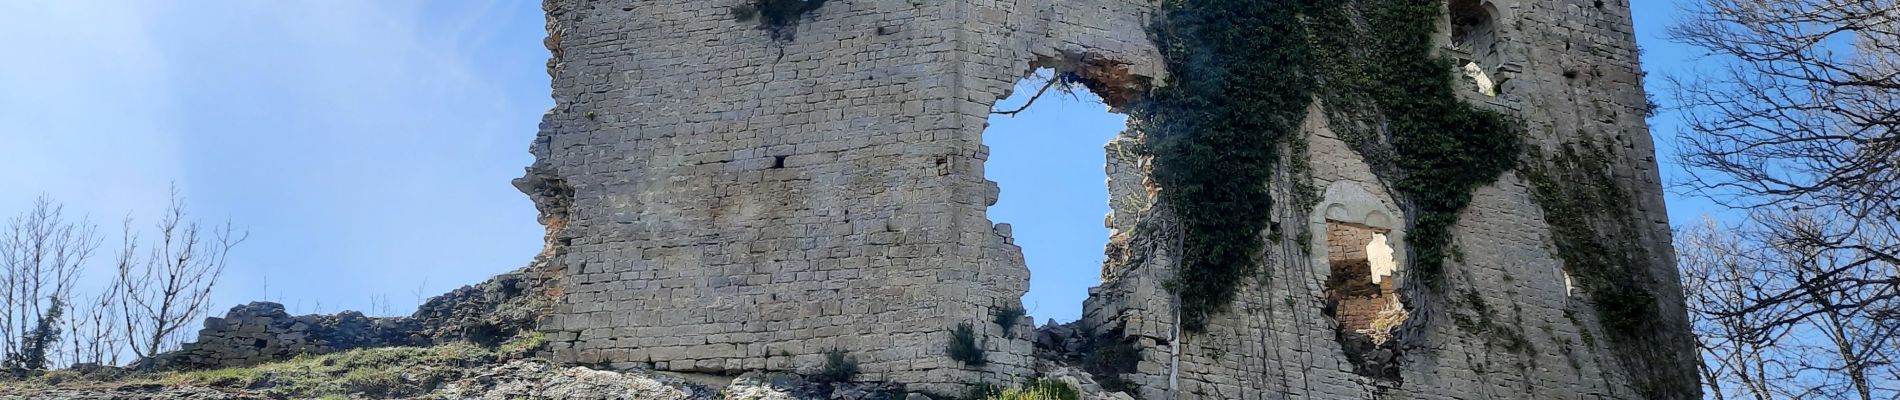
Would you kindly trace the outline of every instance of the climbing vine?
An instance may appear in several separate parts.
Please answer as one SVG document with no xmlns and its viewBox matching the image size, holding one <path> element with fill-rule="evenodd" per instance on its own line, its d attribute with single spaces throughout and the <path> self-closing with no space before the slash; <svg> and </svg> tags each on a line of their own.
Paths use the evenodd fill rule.
<svg viewBox="0 0 1900 400">
<path fill-rule="evenodd" d="M 1611 143 L 1588 141 L 1561 146 L 1554 155 L 1533 151 L 1522 173 L 1531 186 L 1534 201 L 1543 209 L 1554 240 L 1556 255 L 1565 262 L 1564 267 L 1588 297 L 1601 327 L 1628 370 L 1658 372 L 1632 375 L 1643 398 L 1694 398 L 1694 378 L 1665 373 L 1695 362 L 1670 349 L 1675 343 L 1661 313 L 1654 288 L 1658 286 L 1646 266 L 1653 265 L 1649 251 L 1642 245 L 1633 195 L 1618 183 L 1612 169 L 1617 156 Z"/>
<path fill-rule="evenodd" d="M 1179 294 L 1181 322 L 1188 331 L 1203 331 L 1210 316 L 1226 311 L 1245 279 L 1256 273 L 1264 243 L 1261 233 L 1269 227 L 1272 202 L 1266 185 L 1280 159 L 1280 142 L 1295 135 L 1312 98 L 1312 79 L 1301 79 L 1304 29 L 1298 21 L 1294 2 L 1263 2 L 1251 0 L 1185 0 L 1168 2 L 1153 31 L 1173 80 L 1130 110 L 1156 160 L 1152 174 L 1183 232 L 1180 266 L 1169 286 Z"/>
<path fill-rule="evenodd" d="M 1327 90 L 1320 93 L 1334 127 L 1400 195 L 1411 218 L 1408 235 L 1415 275 L 1431 288 L 1443 290 L 1442 265 L 1453 253 L 1450 229 L 1458 220 L 1458 213 L 1470 203 L 1473 191 L 1516 167 L 1521 138 L 1512 120 L 1501 114 L 1475 107 L 1458 98 L 1453 60 L 1434 54 L 1434 38 L 1443 0 L 1313 0 L 1308 19 L 1313 31 L 1314 63 Z"/>
<path fill-rule="evenodd" d="M 1434 54 L 1433 39 L 1444 4 L 1442 0 L 1304 0 L 1265 2 L 1249 0 L 1172 0 L 1165 4 L 1153 32 L 1173 80 L 1132 109 L 1155 157 L 1154 177 L 1184 231 L 1181 265 L 1169 287 L 1180 295 L 1181 323 L 1191 332 L 1203 331 L 1210 316 L 1227 311 L 1243 282 L 1256 275 L 1273 204 L 1267 185 L 1281 160 L 1282 145 L 1296 146 L 1292 167 L 1305 166 L 1299 126 L 1317 97 L 1341 133 L 1400 194 L 1412 219 L 1408 238 L 1419 275 L 1438 287 L 1441 265 L 1450 250 L 1449 230 L 1474 190 L 1514 167 L 1519 145 L 1514 126 L 1503 115 L 1466 105 L 1455 93 L 1452 61 Z"/>
</svg>

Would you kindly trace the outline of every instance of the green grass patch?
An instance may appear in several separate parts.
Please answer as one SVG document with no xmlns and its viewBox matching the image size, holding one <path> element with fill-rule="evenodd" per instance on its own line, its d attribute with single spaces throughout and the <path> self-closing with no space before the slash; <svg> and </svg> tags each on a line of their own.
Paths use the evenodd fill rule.
<svg viewBox="0 0 1900 400">
<path fill-rule="evenodd" d="M 542 349 L 546 342 L 544 333 L 537 331 L 523 331 L 498 346 L 495 352 L 505 355 L 527 355 Z"/>
<path fill-rule="evenodd" d="M 451 344 L 427 348 L 405 347 L 362 349 L 323 355 L 306 355 L 287 361 L 250 367 L 168 373 L 151 376 L 145 380 L 170 385 L 187 385 L 251 390 L 275 397 L 308 398 L 357 394 L 380 398 L 416 396 L 430 392 L 446 382 L 462 378 L 469 368 L 495 363 L 499 358 L 495 351 L 468 344 Z"/>
</svg>

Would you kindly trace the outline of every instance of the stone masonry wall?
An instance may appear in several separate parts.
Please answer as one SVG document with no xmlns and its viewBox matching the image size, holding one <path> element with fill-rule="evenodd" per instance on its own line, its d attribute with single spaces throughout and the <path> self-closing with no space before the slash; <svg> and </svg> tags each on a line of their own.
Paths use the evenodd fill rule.
<svg viewBox="0 0 1900 400">
<path fill-rule="evenodd" d="M 1038 66 L 1076 73 L 1114 108 L 1167 79 L 1146 31 L 1156 3 L 1146 0 L 831 0 L 770 31 L 732 11 L 741 0 L 546 0 L 554 100 L 531 150 L 537 160 L 519 185 L 535 200 L 550 228 L 553 312 L 539 324 L 557 361 L 715 373 L 815 369 L 828 349 L 843 349 L 861 361 L 863 379 L 909 384 L 913 390 L 955 394 L 975 383 L 1019 381 L 1034 365 L 1026 319 L 1009 335 L 990 320 L 996 309 L 1018 305 L 1029 274 L 1006 226 L 987 220 L 999 189 L 984 177 L 983 132 L 993 104 Z M 1381 229 L 1404 266 L 1405 214 L 1369 166 L 1337 137 L 1316 110 L 1305 126 L 1316 183 L 1326 197 L 1315 210 L 1278 209 L 1275 220 L 1295 233 L 1273 247 L 1270 274 L 1245 288 L 1232 313 L 1198 336 L 1178 333 L 1169 292 L 1170 222 L 1146 181 L 1138 131 L 1109 143 L 1112 241 L 1101 287 L 1092 290 L 1080 325 L 1091 338 L 1134 345 L 1136 359 L 1119 375 L 1146 399 L 1633 398 L 1630 375 L 1590 333 L 1601 331 L 1580 298 L 1567 295 L 1541 212 L 1515 174 L 1481 190 L 1454 230 L 1464 261 L 1446 268 L 1451 299 L 1410 294 L 1407 305 L 1421 311 L 1402 356 L 1388 348 L 1349 356 L 1334 339 L 1337 323 L 1322 312 L 1328 249 L 1297 238 L 1324 237 L 1326 223 L 1339 222 Z M 1527 121 L 1534 145 L 1548 147 L 1593 138 L 1622 144 L 1618 175 L 1637 194 L 1658 281 L 1675 284 L 1651 144 L 1642 120 L 1644 102 L 1625 0 L 1493 0 L 1497 43 L 1486 44 L 1498 97 L 1469 92 L 1468 99 Z M 946 356 L 950 330 L 962 322 L 977 327 L 990 362 L 967 366 Z M 1510 330 L 1460 325 L 1464 317 L 1480 317 Z"/>
<path fill-rule="evenodd" d="M 1110 225 L 1148 225 L 1161 231 L 1120 244 L 1134 250 L 1111 251 L 1102 286 L 1092 291 L 1082 323 L 1096 337 L 1140 344 L 1139 362 L 1120 372 L 1143 398 L 1270 399 L 1469 399 L 1474 398 L 1639 399 L 1636 374 L 1685 376 L 1694 383 L 1692 363 L 1630 370 L 1617 355 L 1583 294 L 1566 291 L 1563 264 L 1554 254 L 1550 229 L 1524 181 L 1510 172 L 1496 183 L 1479 189 L 1453 231 L 1459 256 L 1445 266 L 1446 294 L 1403 292 L 1411 317 L 1400 349 L 1378 349 L 1350 356 L 1333 337 L 1339 323 L 1321 312 L 1330 248 L 1292 233 L 1273 247 L 1266 274 L 1243 290 L 1230 315 L 1215 321 L 1205 334 L 1185 336 L 1175 329 L 1173 305 L 1163 287 L 1173 263 L 1165 204 L 1146 209 L 1117 207 Z M 1608 140 L 1621 152 L 1613 173 L 1636 197 L 1633 213 L 1642 219 L 1640 243 L 1651 257 L 1646 264 L 1659 293 L 1667 348 L 1643 350 L 1693 357 L 1677 283 L 1652 145 L 1643 119 L 1646 107 L 1627 1 L 1540 1 L 1488 0 L 1479 5 L 1493 15 L 1496 43 L 1478 44 L 1497 65 L 1484 66 L 1499 85 L 1496 98 L 1482 94 L 1476 82 L 1469 82 L 1468 101 L 1512 115 L 1525 122 L 1530 144 L 1550 151 L 1563 144 Z M 1329 223 L 1340 222 L 1393 230 L 1387 238 L 1404 266 L 1404 213 L 1365 161 L 1334 134 L 1325 117 L 1314 112 L 1305 127 L 1314 176 L 1325 197 L 1310 213 L 1276 201 L 1276 220 L 1291 232 L 1305 229 L 1323 239 Z M 1441 39 L 1446 53 L 1463 58 L 1446 32 Z M 1393 278 L 1403 285 L 1409 275 L 1402 268 Z M 1277 198 L 1288 195 L 1284 185 L 1275 185 Z"/>
<path fill-rule="evenodd" d="M 984 214 L 997 197 L 996 185 L 983 177 L 984 148 L 980 139 L 991 105 L 1032 69 L 1032 64 L 1154 75 L 1155 66 L 1103 63 L 1153 51 L 1140 27 L 1142 0 L 1044 1 L 832 0 L 806 13 L 777 36 L 735 16 L 733 1 L 549 0 L 547 8 L 555 105 L 531 149 L 537 159 L 528 179 L 571 189 L 571 200 L 547 201 L 547 190 L 529 190 L 545 213 L 558 206 L 566 224 L 555 230 L 558 304 L 542 325 L 556 360 L 717 373 L 815 369 L 826 349 L 844 349 L 860 360 L 865 378 L 900 382 L 946 394 L 980 381 L 1004 382 L 1029 373 L 1028 319 L 1007 338 L 988 316 L 999 308 L 1017 306 L 1028 281 L 1019 250 Z M 971 322 L 987 339 L 988 365 L 966 366 L 944 355 L 952 327 Z"/>
<path fill-rule="evenodd" d="M 205 369 L 246 366 L 288 359 L 304 354 L 324 354 L 362 347 L 381 347 L 424 344 L 428 339 L 415 334 L 417 330 L 411 320 L 404 318 L 371 318 L 357 312 L 345 312 L 333 315 L 290 316 L 281 304 L 268 302 L 255 302 L 234 307 L 222 317 L 207 318 L 196 341 L 184 344 L 179 350 L 163 354 L 150 360 L 165 369 Z"/>
</svg>

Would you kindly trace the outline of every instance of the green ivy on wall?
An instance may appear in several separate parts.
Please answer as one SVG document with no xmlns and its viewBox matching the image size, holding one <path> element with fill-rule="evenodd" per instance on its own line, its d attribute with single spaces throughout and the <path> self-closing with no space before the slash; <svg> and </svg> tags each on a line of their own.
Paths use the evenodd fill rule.
<svg viewBox="0 0 1900 400">
<path fill-rule="evenodd" d="M 1589 140 L 1561 146 L 1554 155 L 1533 151 L 1522 173 L 1530 185 L 1534 201 L 1543 209 L 1555 243 L 1556 256 L 1564 261 L 1564 267 L 1587 297 L 1600 325 L 1627 370 L 1654 372 L 1632 374 L 1639 394 L 1648 399 L 1694 399 L 1695 377 L 1668 374 L 1697 361 L 1683 358 L 1684 353 L 1670 350 L 1675 340 L 1660 311 L 1655 282 L 1647 267 L 1653 265 L 1652 256 L 1640 242 L 1639 216 L 1635 214 L 1633 195 L 1620 185 L 1612 168 L 1617 157 L 1613 144 Z"/>
<path fill-rule="evenodd" d="M 1130 110 L 1155 159 L 1153 178 L 1162 188 L 1162 196 L 1181 224 L 1183 235 L 1181 264 L 1169 286 L 1179 295 L 1182 325 L 1189 331 L 1201 332 L 1211 316 L 1226 311 L 1243 283 L 1259 271 L 1258 261 L 1265 246 L 1261 233 L 1269 228 L 1272 200 L 1267 185 L 1280 159 L 1280 143 L 1295 135 L 1312 100 L 1313 80 L 1304 78 L 1304 32 L 1294 2 L 1243 0 L 1181 0 L 1164 4 L 1164 14 L 1155 27 L 1154 36 L 1173 78 L 1169 85 L 1156 90 Z"/>
<path fill-rule="evenodd" d="M 1282 145 L 1296 146 L 1292 168 L 1306 165 L 1300 126 L 1315 98 L 1320 99 L 1336 128 L 1393 185 L 1413 219 L 1407 236 L 1419 275 L 1439 288 L 1441 264 L 1450 250 L 1450 229 L 1476 189 L 1514 167 L 1520 147 L 1515 128 L 1504 116 L 1467 105 L 1455 94 L 1453 62 L 1435 54 L 1433 40 L 1444 5 L 1442 0 L 1170 0 L 1152 30 L 1173 80 L 1132 109 L 1155 157 L 1154 177 L 1184 233 L 1181 265 L 1169 288 L 1180 294 L 1181 322 L 1189 332 L 1203 331 L 1210 316 L 1226 312 L 1244 282 L 1257 275 L 1273 202 L 1267 186 L 1281 160 Z"/>
<path fill-rule="evenodd" d="M 1458 221 L 1458 213 L 1470 203 L 1474 189 L 1496 181 L 1502 174 L 1515 168 L 1521 149 L 1520 134 L 1510 117 L 1472 106 L 1459 98 L 1454 61 L 1435 54 L 1434 38 L 1445 2 L 1437 0 L 1310 0 L 1309 22 L 1314 28 L 1314 61 L 1327 90 L 1320 93 L 1335 127 L 1398 192 L 1411 219 L 1407 238 L 1415 268 L 1412 274 L 1434 289 L 1443 290 L 1443 261 L 1453 253 L 1450 228 Z"/>
</svg>

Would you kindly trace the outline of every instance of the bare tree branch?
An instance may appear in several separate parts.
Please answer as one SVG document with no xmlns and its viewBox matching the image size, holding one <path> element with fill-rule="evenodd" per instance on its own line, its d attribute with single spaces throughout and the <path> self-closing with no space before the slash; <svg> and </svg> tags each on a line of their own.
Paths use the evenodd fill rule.
<svg viewBox="0 0 1900 400">
<path fill-rule="evenodd" d="M 35 202 L 32 209 L 9 220 L 4 230 L 0 232 L 0 364 L 11 371 L 38 370 L 54 367 L 59 358 L 48 356 L 57 353 L 66 309 L 72 305 L 73 292 L 88 260 L 101 242 L 95 226 L 85 219 L 68 220 L 62 206 L 43 194 Z"/>
<path fill-rule="evenodd" d="M 139 256 L 138 236 L 131 234 L 129 218 L 126 227 L 127 234 L 117 266 L 117 284 L 125 333 L 132 342 L 132 352 L 141 358 L 154 356 L 182 342 L 182 329 L 193 324 L 209 311 L 212 292 L 227 263 L 230 250 L 248 238 L 248 233 L 236 232 L 229 223 L 206 230 L 199 222 L 189 219 L 183 200 L 174 188 L 171 205 L 156 226 L 157 238 L 147 249 L 143 257 Z"/>
</svg>

